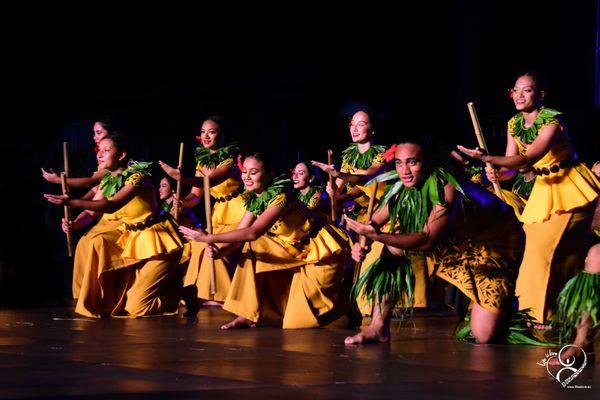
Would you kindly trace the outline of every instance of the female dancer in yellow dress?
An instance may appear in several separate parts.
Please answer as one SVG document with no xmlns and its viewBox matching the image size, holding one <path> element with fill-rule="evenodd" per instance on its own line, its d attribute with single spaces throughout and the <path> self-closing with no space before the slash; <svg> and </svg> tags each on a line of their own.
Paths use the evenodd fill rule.
<svg viewBox="0 0 600 400">
<path fill-rule="evenodd" d="M 159 206 L 162 213 L 168 213 L 175 217 L 175 205 L 179 206 L 179 212 L 178 216 L 181 217 L 177 224 L 189 227 L 200 227 L 201 225 L 199 220 L 191 209 L 182 207 L 182 203 L 177 201 L 173 183 L 170 178 L 164 177 L 160 180 L 158 187 L 158 195 L 160 203 Z"/>
<path fill-rule="evenodd" d="M 346 264 L 349 259 L 349 247 L 348 240 L 344 233 L 308 210 L 296 197 L 286 192 L 287 179 L 273 179 L 273 173 L 263 155 L 257 153 L 245 158 L 242 171 L 242 178 L 247 191 L 244 196 L 246 211 L 236 230 L 218 234 L 208 234 L 183 227 L 179 229 L 188 240 L 199 241 L 210 244 L 210 256 L 217 258 L 240 246 L 244 247 L 223 309 L 238 315 L 233 321 L 223 326 L 222 329 L 253 327 L 258 323 L 267 322 L 282 323 L 284 329 L 322 327 L 342 315 L 348 302 L 341 290 Z M 215 247 L 215 243 L 226 243 L 219 248 Z"/>
<path fill-rule="evenodd" d="M 500 176 L 514 174 L 514 170 L 532 168 L 537 177 L 528 201 L 520 218 L 523 223 L 527 238 L 525 254 L 519 271 L 516 290 L 521 310 L 531 309 L 531 314 L 539 324 L 546 324 L 554 312 L 557 296 L 568 280 L 580 271 L 583 266 L 590 232 L 590 225 L 600 189 L 600 182 L 584 164 L 578 161 L 563 123 L 559 119 L 561 112 L 540 106 L 546 92 L 534 74 L 527 74 L 518 77 L 511 95 L 518 113 L 508 121 L 507 147 L 505 156 L 493 156 L 484 154 L 478 149 L 469 149 L 459 146 L 459 150 L 472 157 L 501 167 Z M 494 171 L 487 173 L 491 180 L 496 179 Z"/>
<path fill-rule="evenodd" d="M 502 326 L 501 321 L 510 309 L 518 265 L 523 251 L 524 239 L 522 230 L 511 208 L 484 188 L 466 181 L 460 183 L 444 168 L 442 158 L 427 138 L 408 138 L 400 141 L 395 152 L 396 171 L 385 174 L 398 177 L 399 181 L 389 187 L 381 201 L 384 205 L 374 215 L 370 224 L 365 224 L 346 218 L 348 228 L 374 241 L 385 244 L 385 251 L 375 263 L 371 264 L 361 277 L 355 291 L 360 290 L 376 304 L 371 325 L 355 336 L 346 338 L 345 343 L 386 342 L 390 339 L 389 327 L 392 311 L 390 306 L 398 302 L 410 308 L 412 297 L 412 267 L 407 252 L 427 252 L 429 275 L 434 274 L 459 288 L 474 303 L 471 315 L 471 330 L 478 342 L 487 343 L 498 337 Z M 356 243 L 351 254 L 356 261 L 364 261 L 364 250 Z M 394 229 L 390 233 L 382 233 L 378 228 L 387 223 Z"/>
<path fill-rule="evenodd" d="M 93 211 L 114 213 L 121 223 L 122 231 L 117 243 L 98 244 L 100 250 L 91 255 L 98 258 L 98 262 L 88 264 L 91 269 L 85 272 L 75 311 L 85 316 L 100 317 L 121 315 L 137 317 L 176 312 L 178 306 L 181 286 L 181 272 L 178 267 L 181 260 L 183 244 L 170 218 L 160 216 L 155 194 L 147 173 L 148 164 L 143 163 L 127 162 L 127 149 L 121 136 L 115 134 L 107 137 L 99 142 L 99 163 L 107 171 L 93 200 L 72 199 L 63 195 L 43 195 L 49 202 Z M 123 259 L 118 263 L 111 262 L 118 255 Z"/>
<path fill-rule="evenodd" d="M 331 216 L 329 207 L 330 203 L 325 195 L 318 179 L 317 172 L 314 168 L 311 163 L 305 161 L 297 164 L 292 171 L 291 177 L 296 194 L 297 198 L 311 210 L 317 211 L 324 218 L 330 220 Z"/>
<path fill-rule="evenodd" d="M 101 140 L 110 134 L 115 133 L 112 123 L 109 119 L 103 118 L 94 122 L 93 129 L 93 139 L 95 143 L 95 152 L 98 153 L 98 145 Z M 106 171 L 99 169 L 90 177 L 75 178 L 73 177 L 67 177 L 67 183 L 69 187 L 88 188 L 93 188 L 99 184 L 101 179 Z M 52 170 L 47 171 L 42 168 L 41 170 L 43 178 L 50 183 L 61 184 L 61 179 L 59 175 Z M 89 193 L 83 198 L 88 199 L 93 197 L 93 193 Z"/>
<path fill-rule="evenodd" d="M 65 233 L 85 228 L 97 220 L 95 225 L 84 234 L 78 241 L 75 252 L 72 285 L 72 297 L 78 300 L 85 271 L 92 269 L 91 264 L 97 263 L 98 257 L 94 257 L 94 253 L 101 253 L 110 260 L 110 264 L 116 266 L 122 263 L 120 256 L 110 250 L 116 243 L 121 234 L 119 230 L 120 222 L 114 214 L 97 212 L 85 210 L 69 223 L 63 219 L 62 228 Z M 102 177 L 106 172 L 98 161 L 98 167 L 95 173 L 90 177 L 77 178 L 67 177 L 67 184 L 72 187 L 91 188 L 81 199 L 88 200 L 92 199 L 96 193 Z M 110 120 L 106 118 L 96 120 L 93 126 L 93 139 L 95 143 L 95 153 L 98 158 L 98 143 L 111 133 L 115 132 Z M 42 167 L 42 175 L 49 183 L 61 184 L 60 176 L 52 171 L 45 171 Z M 100 213 L 100 219 L 96 219 Z"/>
<path fill-rule="evenodd" d="M 239 151 L 235 144 L 223 146 L 222 120 L 216 115 L 205 120 L 202 125 L 200 134 L 197 138 L 203 146 L 196 148 L 196 160 L 197 164 L 195 177 L 183 177 L 182 182 L 193 186 L 191 192 L 183 201 L 183 207 L 190 208 L 197 204 L 202 197 L 203 190 L 202 178 L 207 175 L 210 179 L 210 193 L 214 200 L 212 215 L 212 227 L 214 233 L 226 232 L 235 229 L 245 212 L 241 195 L 243 188 L 236 162 Z M 226 257 L 213 260 L 205 256 L 205 243 L 191 242 L 191 256 L 184 282 L 185 297 L 188 308 L 186 315 L 193 316 L 198 312 L 198 301 L 193 300 L 220 302 L 225 301 L 231 282 L 230 271 L 235 269 L 237 253 L 233 253 Z M 163 162 L 159 162 L 164 171 L 176 180 L 180 178 L 179 172 Z M 215 270 L 215 294 L 210 293 L 210 275 L 213 261 Z"/>
</svg>

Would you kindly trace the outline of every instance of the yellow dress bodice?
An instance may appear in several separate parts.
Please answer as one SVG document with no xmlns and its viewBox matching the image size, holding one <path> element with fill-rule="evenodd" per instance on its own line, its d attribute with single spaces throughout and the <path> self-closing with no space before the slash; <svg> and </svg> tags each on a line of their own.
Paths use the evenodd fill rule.
<svg viewBox="0 0 600 400">
<path fill-rule="evenodd" d="M 215 199 L 213 203 L 212 218 L 213 227 L 236 224 L 240 221 L 245 211 L 241 194 L 243 190 L 243 184 L 238 176 L 228 178 L 217 185 L 211 186 L 210 191 L 211 196 Z M 220 163 L 217 167 L 228 166 L 233 168 L 234 162 L 234 158 L 228 158 Z M 204 176 L 199 163 L 196 168 L 199 176 Z"/>
<path fill-rule="evenodd" d="M 126 259 L 141 260 L 175 251 L 183 247 L 183 243 L 170 219 L 163 219 L 140 229 L 128 229 L 127 226 L 147 221 L 149 217 L 158 215 L 158 206 L 155 199 L 154 191 L 147 176 L 141 173 L 134 173 L 126 179 L 125 185 L 132 185 L 140 187 L 139 193 L 125 205 L 113 214 L 122 222 L 123 231 L 117 243 L 123 250 L 122 257 Z"/>
<path fill-rule="evenodd" d="M 537 177 L 529 198 L 519 219 L 524 223 L 539 223 L 548 220 L 552 214 L 562 214 L 587 205 L 598 197 L 600 190 L 600 182 L 588 168 L 585 164 L 579 162 L 564 127 L 557 142 L 544 156 L 533 165 L 533 169 L 537 171 Z M 522 142 L 510 129 L 511 125 L 509 122 L 509 132 L 513 137 L 521 155 L 526 155 L 529 145 Z M 550 124 L 560 124 L 558 120 L 552 120 L 547 124 L 540 127 L 537 134 L 546 126 Z"/>
<path fill-rule="evenodd" d="M 304 260 L 308 263 L 316 263 L 320 260 L 333 254 L 339 254 L 349 242 L 347 235 L 341 230 L 326 222 L 315 213 L 310 211 L 299 199 L 285 193 L 278 194 L 269 202 L 269 206 L 274 206 L 286 209 L 275 223 L 270 227 L 266 234 L 285 248 L 292 256 Z"/>
</svg>

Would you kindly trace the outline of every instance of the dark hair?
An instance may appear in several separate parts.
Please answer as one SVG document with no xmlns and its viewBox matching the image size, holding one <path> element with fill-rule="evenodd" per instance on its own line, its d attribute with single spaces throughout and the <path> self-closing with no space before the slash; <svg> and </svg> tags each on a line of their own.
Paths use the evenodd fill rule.
<svg viewBox="0 0 600 400">
<path fill-rule="evenodd" d="M 435 168 L 440 167 L 444 168 L 454 174 L 458 173 L 456 163 L 451 156 L 451 150 L 448 146 L 437 140 L 431 135 L 417 135 L 413 133 L 407 133 L 399 138 L 396 142 L 397 145 L 406 144 L 413 144 L 418 145 L 421 149 L 421 154 L 423 158 L 423 164 L 427 171 L 431 171 Z"/>
<path fill-rule="evenodd" d="M 348 124 L 351 122 L 353 115 L 354 115 L 359 112 L 362 112 L 368 115 L 371 126 L 373 131 L 375 131 L 378 127 L 379 129 L 379 118 L 378 113 L 373 110 L 365 108 L 362 108 L 357 110 L 350 116 L 349 116 L 347 120 Z"/>
<path fill-rule="evenodd" d="M 132 156 L 131 151 L 132 148 L 129 141 L 127 137 L 121 134 L 117 133 L 111 133 L 101 140 L 110 140 L 119 151 L 126 152 L 127 154 L 125 161 L 129 160 Z"/>
<path fill-rule="evenodd" d="M 517 76 L 516 80 L 521 77 L 526 76 L 527 76 L 534 81 L 537 90 L 541 91 L 546 91 L 547 89 L 547 82 L 543 76 L 542 74 L 537 71 L 531 70 L 529 70 Z"/>
<path fill-rule="evenodd" d="M 157 183 L 157 187 L 159 187 L 160 182 L 162 179 L 166 179 L 167 183 L 168 182 L 172 189 L 176 188 L 177 182 L 176 184 L 176 180 L 167 175 L 162 175 L 164 176 L 160 176 L 160 178 Z"/>
<path fill-rule="evenodd" d="M 212 114 L 202 120 L 202 124 L 207 121 L 211 121 L 215 123 L 219 126 L 219 134 L 217 138 L 217 143 L 221 144 L 225 142 L 225 133 L 226 131 L 225 126 L 226 124 L 224 119 L 221 115 L 217 114 Z"/>
<path fill-rule="evenodd" d="M 320 170 L 314 166 L 313 166 L 311 162 L 307 160 L 302 160 L 304 161 L 300 161 L 295 165 L 300 164 L 302 164 L 306 166 L 309 176 L 310 177 L 314 177 L 314 181 L 310 184 L 313 186 L 318 185 L 320 185 L 321 181 L 321 177 Z"/>
<path fill-rule="evenodd" d="M 116 133 L 114 121 L 112 117 L 108 116 L 102 116 L 104 117 L 97 118 L 94 123 L 100 123 L 105 130 L 110 134 L 112 134 Z"/>
<path fill-rule="evenodd" d="M 266 154 L 262 152 L 254 152 L 256 153 L 249 154 L 244 157 L 244 160 L 249 157 L 251 157 L 263 163 L 263 167 L 267 173 L 275 173 L 273 160 Z"/>
</svg>

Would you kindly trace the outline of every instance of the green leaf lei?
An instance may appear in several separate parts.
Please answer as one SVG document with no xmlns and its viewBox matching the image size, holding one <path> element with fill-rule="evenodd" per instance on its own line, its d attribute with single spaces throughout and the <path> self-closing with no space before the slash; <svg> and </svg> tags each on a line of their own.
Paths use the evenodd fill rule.
<svg viewBox="0 0 600 400">
<path fill-rule="evenodd" d="M 526 199 L 528 198 L 532 190 L 536 180 L 536 177 L 535 177 L 529 181 L 525 181 L 525 175 L 521 173 L 518 173 L 515 178 L 515 181 L 512 187 L 512 192 Z"/>
<path fill-rule="evenodd" d="M 397 179 L 397 182 L 387 187 L 381 201 L 381 206 L 388 204 L 390 215 L 390 222 L 392 229 L 396 226 L 396 222 L 399 222 L 399 227 L 401 232 L 421 232 L 434 206 L 445 203 L 444 192 L 444 187 L 447 182 L 451 183 L 464 196 L 464 192 L 454 176 L 442 168 L 436 168 L 424 181 L 420 188 L 407 188 L 398 177 L 397 171 L 393 170 L 376 177 L 377 181 L 382 182 Z"/>
<path fill-rule="evenodd" d="M 170 203 L 167 201 L 162 199 L 160 207 L 161 211 L 165 213 L 169 213 L 171 210 L 173 206 L 174 201 Z"/>
<path fill-rule="evenodd" d="M 253 192 L 246 191 L 243 195 L 245 199 L 244 202 L 244 206 L 248 212 L 249 211 L 257 217 L 265 211 L 270 201 L 276 196 L 283 192 L 288 190 L 292 181 L 284 176 L 282 175 L 273 180 L 266 190 L 259 197 Z"/>
<path fill-rule="evenodd" d="M 306 205 L 308 205 L 311 198 L 313 197 L 317 190 L 317 187 L 311 187 L 307 193 L 303 195 L 299 190 L 296 195 L 296 196 L 300 201 Z"/>
<path fill-rule="evenodd" d="M 371 145 L 369 149 L 363 153 L 359 153 L 358 144 L 356 143 L 351 143 L 342 153 L 342 160 L 351 167 L 361 169 L 367 169 L 372 166 L 374 158 L 386 150 L 385 146 L 379 145 Z"/>
<path fill-rule="evenodd" d="M 522 113 L 518 113 L 514 118 L 514 122 L 512 135 L 516 137 L 526 144 L 532 143 L 538 135 L 540 127 L 546 124 L 550 121 L 555 120 L 557 115 L 561 115 L 561 112 L 553 109 L 542 107 L 533 124 L 528 128 L 524 128 L 524 118 Z"/>
<path fill-rule="evenodd" d="M 213 168 L 219 165 L 223 161 L 233 157 L 239 153 L 239 149 L 237 143 L 233 143 L 227 146 L 221 147 L 212 154 L 209 148 L 200 146 L 196 148 L 195 153 L 195 159 L 202 167 L 209 168 Z"/>
<path fill-rule="evenodd" d="M 136 173 L 141 173 L 145 175 L 150 175 L 150 169 L 153 162 L 139 162 L 131 160 L 128 164 L 127 168 L 122 172 L 114 176 L 109 172 L 106 173 L 101 180 L 100 185 L 100 189 L 106 198 L 110 198 L 116 194 L 125 184 L 126 179 L 130 176 Z"/>
</svg>

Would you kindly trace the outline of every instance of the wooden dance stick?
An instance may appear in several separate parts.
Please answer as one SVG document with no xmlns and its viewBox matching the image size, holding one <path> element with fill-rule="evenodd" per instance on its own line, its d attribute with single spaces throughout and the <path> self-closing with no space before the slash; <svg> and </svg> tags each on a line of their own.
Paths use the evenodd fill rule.
<svg viewBox="0 0 600 400">
<path fill-rule="evenodd" d="M 473 102 L 469 102 L 467 105 L 471 118 L 475 132 L 478 143 L 479 148 L 483 150 L 487 153 L 488 152 L 486 143 L 482 133 L 481 127 L 479 121 Z M 501 199 L 504 200 L 499 183 L 497 182 L 492 182 L 495 194 Z M 487 169 L 492 169 L 493 165 L 489 162 L 485 162 Z"/>
<path fill-rule="evenodd" d="M 70 170 L 68 156 L 68 142 L 63 142 L 63 160 L 64 172 L 67 178 L 68 178 L 70 174 Z M 64 192 L 64 187 L 63 190 Z"/>
<path fill-rule="evenodd" d="M 337 219 L 336 200 L 332 195 L 330 199 L 331 205 L 331 218 L 333 223 L 335 224 Z M 329 182 L 333 192 L 335 195 L 336 189 L 335 180 L 330 174 L 329 177 Z M 329 149 L 327 152 L 328 164 L 331 165 L 333 164 L 333 151 Z"/>
<path fill-rule="evenodd" d="M 182 142 L 181 141 L 180 146 L 178 164 L 178 169 L 180 172 L 180 178 L 177 182 L 176 191 L 176 195 L 177 203 L 175 204 L 174 217 L 176 221 L 178 221 L 179 213 L 179 208 L 178 204 L 180 200 L 181 192 L 181 182 L 182 178 L 181 174 L 183 161 L 184 147 L 184 143 Z"/>
<path fill-rule="evenodd" d="M 204 200 L 206 221 L 206 232 L 211 235 L 212 232 L 212 213 L 210 195 L 210 180 L 208 176 L 203 177 Z M 216 281 L 215 264 L 214 259 L 211 258 L 210 283 L 210 294 L 216 294 Z"/>
<path fill-rule="evenodd" d="M 68 195 L 69 193 L 67 183 L 67 176 L 65 172 L 61 172 L 61 182 L 63 195 Z M 72 232 L 68 232 L 66 233 L 68 253 L 69 257 L 73 257 Z M 69 205 L 64 205 L 64 218 L 69 225 L 71 222 L 71 211 Z"/>
<path fill-rule="evenodd" d="M 374 205 L 376 198 L 378 186 L 379 181 L 375 180 L 373 183 L 372 192 L 370 197 L 368 206 L 367 211 L 367 221 L 370 221 L 372 217 Z M 353 280 L 355 285 L 356 285 L 360 276 L 360 272 L 362 264 L 362 262 L 357 262 L 355 265 L 354 274 L 354 278 Z M 361 235 L 359 238 L 359 243 L 362 249 L 366 244 L 367 237 Z"/>
</svg>

